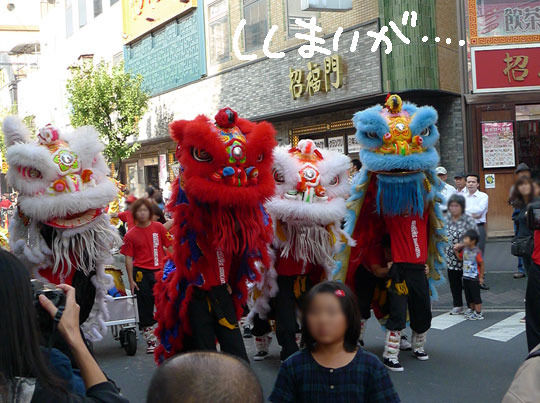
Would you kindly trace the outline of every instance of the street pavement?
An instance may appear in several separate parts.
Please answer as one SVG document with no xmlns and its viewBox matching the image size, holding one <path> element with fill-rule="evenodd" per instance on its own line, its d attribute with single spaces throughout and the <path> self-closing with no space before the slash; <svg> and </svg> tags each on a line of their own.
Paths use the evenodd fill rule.
<svg viewBox="0 0 540 403">
<path fill-rule="evenodd" d="M 480 321 L 466 321 L 460 316 L 449 316 L 447 312 L 451 306 L 451 296 L 447 283 L 439 288 L 440 298 L 433 305 L 433 327 L 429 332 L 426 348 L 431 360 L 421 362 L 413 358 L 409 352 L 401 352 L 401 361 L 405 368 L 404 373 L 390 373 L 393 383 L 403 402 L 480 403 L 500 402 L 527 353 L 525 333 L 525 326 L 518 321 L 523 315 L 523 301 L 527 279 L 513 279 L 512 274 L 516 266 L 516 260 L 509 253 L 510 246 L 508 240 L 488 242 L 486 254 L 487 281 L 492 289 L 482 292 L 486 320 Z M 106 339 L 94 346 L 96 358 L 107 375 L 117 382 L 125 396 L 132 402 L 144 402 L 148 386 L 155 367 L 152 356 L 145 354 L 142 337 L 139 338 L 139 350 L 135 356 L 129 358 L 109 334 Z M 264 361 L 250 363 L 262 384 L 266 398 L 270 393 L 279 368 L 279 347 L 274 339 L 271 349 L 271 356 Z M 365 348 L 378 356 L 383 352 L 384 334 L 377 322 L 372 318 L 368 323 L 365 340 Z M 251 357 L 254 352 L 253 339 L 246 339 L 246 346 Z M 410 336 L 410 329 L 405 332 Z"/>
</svg>

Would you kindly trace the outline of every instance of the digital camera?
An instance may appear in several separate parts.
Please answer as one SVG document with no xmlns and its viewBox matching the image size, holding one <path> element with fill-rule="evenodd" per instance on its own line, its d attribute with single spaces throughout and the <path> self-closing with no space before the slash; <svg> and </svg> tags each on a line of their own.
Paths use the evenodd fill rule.
<svg viewBox="0 0 540 403">
<path fill-rule="evenodd" d="M 64 309 L 66 300 L 64 292 L 53 284 L 48 283 L 44 283 L 41 281 L 33 279 L 31 282 L 33 294 L 33 299 L 37 314 L 38 325 L 43 334 L 51 332 L 53 328 L 53 319 L 49 313 L 42 307 L 39 301 L 39 295 L 43 294 L 59 309 Z"/>
</svg>

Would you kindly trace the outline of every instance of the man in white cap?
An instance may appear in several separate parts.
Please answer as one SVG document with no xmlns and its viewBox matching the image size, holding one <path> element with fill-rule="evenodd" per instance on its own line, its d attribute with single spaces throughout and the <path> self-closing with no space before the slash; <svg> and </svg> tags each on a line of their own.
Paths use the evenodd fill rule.
<svg viewBox="0 0 540 403">
<path fill-rule="evenodd" d="M 443 195 L 444 199 L 440 205 L 440 207 L 443 213 L 447 213 L 447 200 L 452 194 L 456 193 L 456 189 L 452 186 L 446 182 L 448 177 L 447 171 L 444 167 L 440 166 L 436 168 L 436 173 L 437 175 L 444 185 L 444 187 L 441 191 L 442 195 Z"/>
</svg>

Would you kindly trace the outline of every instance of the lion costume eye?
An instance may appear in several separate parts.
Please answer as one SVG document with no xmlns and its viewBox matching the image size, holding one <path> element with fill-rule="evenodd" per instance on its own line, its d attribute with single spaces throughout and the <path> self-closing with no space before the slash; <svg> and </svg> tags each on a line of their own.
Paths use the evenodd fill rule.
<svg viewBox="0 0 540 403">
<path fill-rule="evenodd" d="M 335 186 L 339 184 L 339 176 L 334 177 L 330 182 L 329 185 L 331 186 Z"/>
<path fill-rule="evenodd" d="M 430 132 L 430 128 L 428 127 L 424 129 L 420 134 L 420 136 L 424 137 L 429 136 Z"/>
<path fill-rule="evenodd" d="M 273 176 L 276 183 L 284 183 L 285 181 L 282 173 L 276 168 L 274 168 L 273 171 Z"/>
<path fill-rule="evenodd" d="M 199 149 L 193 146 L 192 151 L 192 155 L 195 160 L 199 162 L 208 162 L 212 161 L 212 157 L 209 153 L 202 149 Z"/>
<path fill-rule="evenodd" d="M 366 132 L 365 135 L 370 139 L 377 139 L 378 137 L 377 133 L 373 132 Z"/>
<path fill-rule="evenodd" d="M 259 163 L 263 161 L 264 157 L 264 155 L 262 154 L 260 154 L 257 159 L 257 163 Z"/>
</svg>

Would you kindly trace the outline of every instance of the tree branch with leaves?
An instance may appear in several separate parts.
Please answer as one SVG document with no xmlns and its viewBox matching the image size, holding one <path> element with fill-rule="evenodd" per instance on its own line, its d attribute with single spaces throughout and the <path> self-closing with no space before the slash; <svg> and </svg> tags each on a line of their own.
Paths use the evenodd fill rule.
<svg viewBox="0 0 540 403">
<path fill-rule="evenodd" d="M 121 162 L 128 157 L 139 148 L 140 144 L 136 142 L 128 143 L 129 138 L 137 139 L 139 130 L 138 123 L 148 108 L 148 94 L 141 89 L 143 77 L 139 75 L 135 76 L 124 70 L 123 64 L 113 66 L 103 63 L 95 65 L 91 62 L 86 62 L 81 65 L 72 68 L 72 77 L 68 80 L 66 88 L 71 109 L 70 119 L 73 127 L 88 125 L 94 126 L 105 144 L 104 154 L 110 163 L 114 163 L 117 168 L 118 179 L 120 178 Z"/>
</svg>

